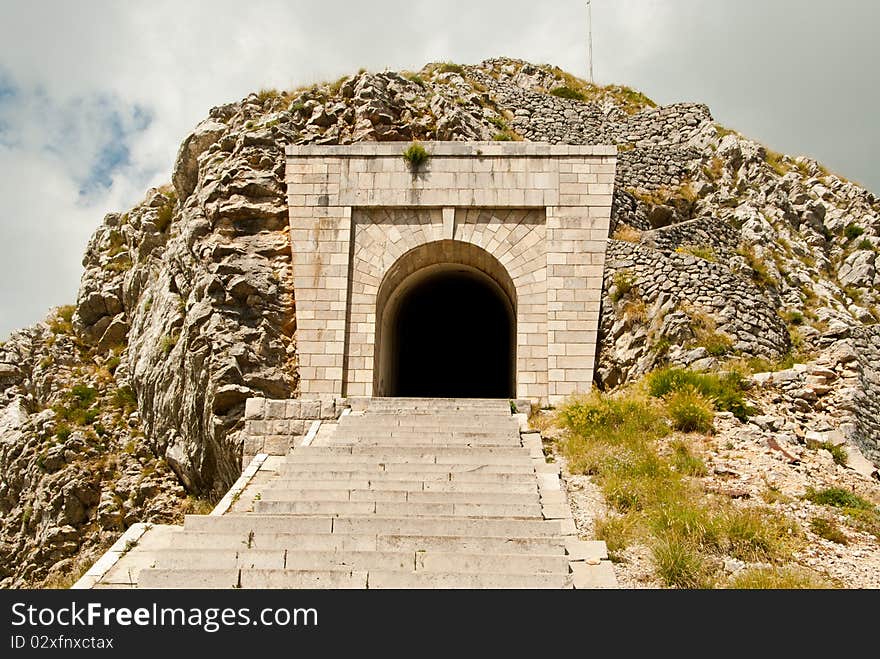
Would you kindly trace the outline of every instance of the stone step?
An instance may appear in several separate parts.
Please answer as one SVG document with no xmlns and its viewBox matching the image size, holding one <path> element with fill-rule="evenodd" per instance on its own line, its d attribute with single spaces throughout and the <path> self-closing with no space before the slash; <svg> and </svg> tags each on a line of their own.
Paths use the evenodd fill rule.
<svg viewBox="0 0 880 659">
<path fill-rule="evenodd" d="M 299 447 L 294 450 L 291 455 L 306 451 L 315 455 L 337 455 L 346 456 L 351 455 L 378 456 L 382 457 L 390 455 L 399 456 L 420 456 L 424 455 L 441 456 L 490 456 L 495 457 L 528 455 L 528 450 L 521 447 L 481 447 L 465 448 L 453 446 L 431 445 L 414 445 L 386 447 L 379 445 L 338 445 Z"/>
<path fill-rule="evenodd" d="M 343 569 L 334 571 L 248 570 L 242 569 L 206 570 L 195 568 L 186 569 L 145 569 L 140 572 L 138 579 L 138 588 L 155 589 L 233 589 L 238 588 L 251 589 L 367 589 L 367 573 Z"/>
<path fill-rule="evenodd" d="M 570 587 L 570 575 L 544 574 L 508 574 L 504 573 L 472 574 L 422 572 L 349 571 L 345 570 L 315 572 L 311 571 L 238 569 L 214 570 L 186 569 L 145 569 L 139 575 L 139 588 L 206 589 L 242 588 L 247 589 L 383 589 L 387 588 L 432 589 L 554 589 Z"/>
<path fill-rule="evenodd" d="M 352 403 L 365 403 L 370 410 L 389 405 L 404 406 L 408 408 L 419 406 L 425 406 L 434 409 L 440 409 L 444 407 L 453 406 L 457 407 L 468 406 L 505 411 L 509 413 L 510 401 L 502 398 L 439 398 L 417 397 L 375 397 L 364 399 L 353 399 Z"/>
<path fill-rule="evenodd" d="M 471 536 L 398 534 L 351 534 L 265 533 L 243 534 L 182 531 L 174 536 L 169 545 L 179 549 L 201 549 L 207 547 L 237 550 L 247 549 L 249 543 L 252 549 L 303 551 L 431 551 L 473 553 L 565 555 L 565 544 L 563 540 L 553 537 L 523 537 L 519 538 Z"/>
<path fill-rule="evenodd" d="M 542 509 L 540 503 L 526 504 L 433 503 L 396 502 L 392 501 L 303 501 L 259 500 L 254 502 L 254 512 L 264 514 L 321 515 L 365 515 L 415 517 L 433 516 L 438 517 L 484 517 L 505 518 L 505 517 L 542 519 Z"/>
<path fill-rule="evenodd" d="M 333 571 L 344 569 L 359 571 L 379 570 L 383 571 L 480 573 L 496 571 L 503 565 L 503 572 L 511 574 L 569 574 L 568 558 L 564 555 L 467 553 L 461 552 L 452 553 L 422 550 L 400 551 L 319 551 L 279 549 L 229 549 L 212 547 L 197 549 L 167 548 L 144 554 L 131 563 L 132 574 L 144 569 L 184 569 L 197 565 L 202 569 L 212 570 L 237 568 L 306 571 Z"/>
<path fill-rule="evenodd" d="M 467 434 L 479 435 L 510 434 L 516 431 L 516 426 L 512 424 L 505 425 L 491 424 L 487 425 L 479 424 L 404 424 L 381 422 L 346 422 L 340 421 L 337 425 L 337 432 L 343 432 L 356 431 L 362 433 L 389 433 L 410 434 L 425 433 L 450 435 Z"/>
<path fill-rule="evenodd" d="M 238 533 L 247 536 L 251 533 L 368 534 L 468 536 L 500 536 L 512 538 L 555 536 L 561 535 L 561 523 L 557 520 L 428 517 L 372 516 L 304 516 L 261 514 L 228 514 L 221 516 L 186 515 L 184 527 L 185 531 L 210 532 L 223 534 Z"/>
<path fill-rule="evenodd" d="M 334 432 L 332 438 L 333 444 L 358 444 L 370 446 L 374 445 L 395 446 L 407 446 L 412 444 L 414 440 L 418 439 L 419 443 L 431 443 L 442 446 L 466 448 L 471 447 L 514 447 L 521 446 L 520 438 L 512 436 L 506 438 L 496 436 L 479 439 L 472 438 L 468 439 L 462 438 L 438 437 L 434 440 L 430 437 L 421 434 L 411 439 L 403 437 L 394 437 L 386 435 L 379 435 L 372 437 L 367 437 L 341 434 L 337 436 Z"/>
<path fill-rule="evenodd" d="M 325 472 L 378 474 L 385 473 L 418 475 L 471 473 L 492 474 L 512 474 L 531 475 L 535 473 L 534 464 L 531 460 L 524 464 L 489 464 L 476 460 L 471 462 L 448 464 L 396 463 L 382 463 L 374 461 L 348 463 L 292 461 L 286 461 L 278 465 L 277 475 L 281 476 L 288 474 L 305 472 L 320 473 Z"/>
<path fill-rule="evenodd" d="M 468 482 L 441 480 L 428 481 L 420 480 L 411 481 L 394 479 L 388 480 L 349 479 L 300 481 L 295 479 L 274 479 L 261 491 L 264 495 L 271 491 L 300 490 L 307 489 L 311 491 L 336 491 L 341 490 L 367 492 L 401 491 L 408 492 L 459 492 L 463 493 L 482 492 L 497 494 L 537 494 L 537 483 L 532 481 L 518 482 L 511 481 L 497 482 L 476 481 Z"/>
<path fill-rule="evenodd" d="M 472 425 L 455 427 L 446 424 L 438 426 L 396 425 L 381 423 L 370 424 L 362 423 L 353 423 L 347 424 L 339 423 L 336 429 L 338 433 L 354 433 L 366 435 L 383 433 L 387 435 L 391 433 L 402 436 L 417 436 L 422 434 L 456 436 L 460 435 L 485 436 L 501 435 L 508 436 L 516 433 L 516 428 L 509 426 L 502 427 L 496 426 L 476 426 Z"/>
<path fill-rule="evenodd" d="M 271 483 L 275 485 L 301 487 L 315 481 L 338 481 L 377 482 L 398 481 L 413 482 L 420 481 L 425 483 L 432 482 L 487 483 L 536 483 L 535 473 L 498 473 L 486 470 L 474 471 L 457 471 L 445 470 L 441 472 L 384 471 L 372 470 L 354 470 L 334 468 L 333 469 L 285 470 L 279 473 Z"/>
<path fill-rule="evenodd" d="M 468 455 L 466 452 L 455 455 L 394 455 L 389 452 L 381 455 L 367 455 L 363 454 L 349 455 L 330 455 L 314 452 L 309 448 L 301 448 L 288 455 L 285 464 L 289 465 L 314 464 L 342 465 L 359 464 L 369 465 L 386 464 L 405 464 L 468 465 L 531 465 L 531 458 L 525 449 L 517 456 Z"/>
<path fill-rule="evenodd" d="M 260 492 L 260 501 L 319 501 L 354 502 L 363 501 L 386 502 L 435 503 L 507 504 L 539 504 L 538 492 L 520 493 L 474 491 L 466 492 L 449 492 L 398 490 L 340 489 L 276 489 L 269 487 Z"/>
<path fill-rule="evenodd" d="M 435 430 L 441 432 L 461 432 L 465 431 L 482 432 L 507 432 L 519 426 L 515 420 L 496 421 L 481 419 L 464 420 L 460 419 L 446 421 L 438 420 L 434 417 L 426 417 L 425 421 L 417 421 L 408 416 L 390 417 L 359 417 L 345 416 L 338 421 L 338 425 L 341 429 L 352 428 L 359 428 L 365 430 L 374 430 L 378 429 L 389 430 Z"/>
<path fill-rule="evenodd" d="M 316 455 L 307 450 L 299 450 L 287 456 L 282 466 L 298 470 L 303 468 L 312 469 L 330 468 L 335 469 L 353 467 L 378 468 L 395 471 L 407 465 L 416 469 L 441 467 L 432 471 L 443 471 L 443 468 L 452 468 L 459 471 L 465 467 L 533 467 L 532 459 L 527 453 L 519 457 L 478 455 L 472 456 L 463 455 L 453 456 L 392 456 L 380 457 L 369 455 Z"/>
</svg>

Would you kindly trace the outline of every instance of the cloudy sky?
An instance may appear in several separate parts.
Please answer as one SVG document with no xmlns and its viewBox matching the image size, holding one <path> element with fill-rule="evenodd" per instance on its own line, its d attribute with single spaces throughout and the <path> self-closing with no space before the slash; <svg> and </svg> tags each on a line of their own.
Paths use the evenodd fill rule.
<svg viewBox="0 0 880 659">
<path fill-rule="evenodd" d="M 555 64 L 584 77 L 586 69 L 586 0 L 487 0 L 460 2 L 417 0 L 325 3 L 296 0 L 0 0 L 0 340 L 11 330 L 42 318 L 50 306 L 74 302 L 86 240 L 107 211 L 128 209 L 151 186 L 167 182 L 178 144 L 212 106 L 238 99 L 261 87 L 288 88 L 344 75 L 360 69 L 419 69 L 425 62 L 443 60 L 473 63 L 499 54 Z M 875 67 L 880 51 L 874 32 L 880 18 L 880 4 L 864 0 L 841 0 L 819 3 L 812 0 L 593 0 L 595 70 L 598 82 L 629 84 L 662 103 L 690 100 L 708 103 L 718 120 L 787 153 L 810 155 L 880 193 L 878 106 L 880 93 Z"/>
</svg>

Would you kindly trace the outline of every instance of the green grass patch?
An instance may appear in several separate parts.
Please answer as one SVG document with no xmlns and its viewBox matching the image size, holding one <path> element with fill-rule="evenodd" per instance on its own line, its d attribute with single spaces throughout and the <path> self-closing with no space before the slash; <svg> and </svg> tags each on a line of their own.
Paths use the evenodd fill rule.
<svg viewBox="0 0 880 659">
<path fill-rule="evenodd" d="M 443 62 L 438 68 L 439 73 L 453 73 L 461 75 L 464 75 L 465 71 L 464 66 L 451 62 Z"/>
<path fill-rule="evenodd" d="M 571 400 L 558 411 L 557 420 L 566 431 L 558 445 L 572 473 L 592 474 L 613 513 L 596 522 L 596 535 L 608 544 L 613 556 L 620 560 L 620 552 L 635 541 L 643 542 L 651 548 L 658 576 L 666 586 L 684 588 L 703 588 L 716 586 L 717 556 L 732 556 L 748 561 L 782 562 L 790 559 L 799 539 L 797 526 L 785 517 L 767 509 L 757 507 L 739 508 L 729 501 L 704 493 L 692 477 L 706 474 L 706 466 L 684 440 L 672 441 L 669 451 L 660 451 L 660 440 L 670 432 L 662 402 L 628 391 L 614 396 L 597 394 Z M 682 389 L 667 388 L 667 393 L 680 393 Z"/>
<path fill-rule="evenodd" d="M 688 254 L 709 262 L 718 262 L 718 256 L 713 247 L 706 245 L 696 245 L 688 244 L 680 246 L 676 250 L 676 252 L 682 254 Z"/>
<path fill-rule="evenodd" d="M 871 241 L 867 239 L 862 239 L 857 246 L 857 250 L 870 251 L 875 251 L 875 247 Z"/>
<path fill-rule="evenodd" d="M 841 466 L 847 466 L 849 458 L 848 453 L 843 445 L 839 445 L 829 441 L 822 442 L 812 442 L 809 447 L 815 450 L 824 449 L 830 453 L 835 463 Z"/>
<path fill-rule="evenodd" d="M 791 590 L 802 589 L 828 589 L 834 587 L 831 583 L 814 572 L 801 567 L 762 567 L 747 569 L 738 574 L 729 581 L 728 588 L 737 589 Z"/>
<path fill-rule="evenodd" d="M 257 101 L 261 104 L 265 104 L 266 101 L 273 100 L 281 96 L 280 92 L 276 89 L 267 88 L 263 88 L 258 91 L 256 95 Z"/>
<path fill-rule="evenodd" d="M 614 515 L 595 519 L 595 534 L 597 539 L 605 541 L 610 559 L 615 562 L 620 562 L 622 552 L 628 548 L 637 537 L 638 517 L 631 515 Z"/>
<path fill-rule="evenodd" d="M 811 520 L 810 525 L 810 530 L 815 534 L 822 538 L 844 546 L 848 544 L 848 539 L 835 520 L 823 517 L 816 517 Z"/>
<path fill-rule="evenodd" d="M 656 564 L 657 573 L 664 585 L 684 589 L 704 589 L 713 587 L 705 557 L 688 542 L 674 536 L 668 536 L 656 542 L 651 548 L 653 557 Z"/>
<path fill-rule="evenodd" d="M 746 245 L 741 245 L 736 252 L 745 259 L 752 272 L 752 279 L 759 287 L 766 288 L 777 288 L 778 282 L 771 272 L 765 262 L 758 257 L 753 247 Z"/>
<path fill-rule="evenodd" d="M 160 348 L 163 354 L 167 356 L 171 353 L 178 342 L 180 337 L 178 333 L 177 333 L 163 335 L 160 341 Z"/>
<path fill-rule="evenodd" d="M 550 94 L 557 97 L 566 99 L 579 101 L 583 102 L 587 101 L 586 95 L 582 92 L 575 88 L 564 85 L 555 88 L 550 91 Z"/>
<path fill-rule="evenodd" d="M 851 491 L 841 488 L 829 488 L 821 490 L 816 490 L 812 488 L 808 488 L 805 498 L 811 502 L 820 505 L 824 505 L 836 508 L 846 509 L 865 510 L 872 511 L 877 509 L 875 505 Z"/>
<path fill-rule="evenodd" d="M 76 385 L 63 395 L 61 402 L 52 407 L 58 420 L 78 426 L 90 426 L 96 421 L 100 414 L 99 410 L 92 407 L 98 397 L 98 393 L 94 388 L 83 385 Z M 66 439 L 69 435 L 69 431 L 64 437 L 58 436 L 62 439 Z M 67 424 L 59 424 L 59 427 L 63 427 Z M 56 435 L 60 431 L 56 430 Z"/>
<path fill-rule="evenodd" d="M 677 472 L 690 476 L 699 477 L 703 477 L 707 475 L 708 471 L 704 461 L 699 457 L 694 455 L 690 447 L 686 442 L 680 441 L 674 441 L 671 446 L 673 451 L 673 464 Z"/>
<path fill-rule="evenodd" d="M 790 172 L 791 168 L 786 161 L 786 156 L 770 149 L 766 149 L 766 155 L 765 160 L 770 167 L 780 176 L 784 176 Z"/>
<path fill-rule="evenodd" d="M 804 321 L 804 316 L 802 312 L 796 310 L 792 310 L 785 313 L 784 316 L 785 321 L 790 325 L 797 326 L 803 325 Z"/>
<path fill-rule="evenodd" d="M 137 409 L 137 399 L 135 394 L 131 387 L 127 385 L 116 389 L 111 397 L 111 401 L 114 407 L 121 413 L 126 416 L 130 414 Z"/>
<path fill-rule="evenodd" d="M 694 387 L 685 387 L 666 395 L 666 407 L 674 428 L 682 432 L 707 434 L 713 431 L 714 411 L 712 402 L 709 400 Z"/>
<path fill-rule="evenodd" d="M 501 131 L 505 132 L 511 129 L 510 128 L 506 121 L 502 118 L 497 116 L 489 117 L 489 122 Z"/>
<path fill-rule="evenodd" d="M 689 388 L 693 388 L 712 403 L 717 411 L 731 411 L 738 419 L 745 421 L 754 413 L 754 409 L 745 402 L 742 375 L 733 371 L 722 375 L 711 373 L 700 373 L 678 368 L 665 368 L 653 372 L 645 379 L 650 396 L 657 398 L 663 398 L 674 392 Z"/>
</svg>

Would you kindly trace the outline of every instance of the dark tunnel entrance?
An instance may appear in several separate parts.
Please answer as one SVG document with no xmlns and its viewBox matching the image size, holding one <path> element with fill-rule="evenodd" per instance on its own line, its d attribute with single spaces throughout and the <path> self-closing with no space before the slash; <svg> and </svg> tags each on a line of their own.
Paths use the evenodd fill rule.
<svg viewBox="0 0 880 659">
<path fill-rule="evenodd" d="M 386 395 L 403 397 L 458 398 L 513 398 L 515 387 L 515 318 L 512 306 L 506 294 L 490 277 L 474 269 L 452 267 L 431 273 L 403 291 L 397 303 L 388 310 L 393 316 L 388 324 L 391 334 Z"/>
</svg>

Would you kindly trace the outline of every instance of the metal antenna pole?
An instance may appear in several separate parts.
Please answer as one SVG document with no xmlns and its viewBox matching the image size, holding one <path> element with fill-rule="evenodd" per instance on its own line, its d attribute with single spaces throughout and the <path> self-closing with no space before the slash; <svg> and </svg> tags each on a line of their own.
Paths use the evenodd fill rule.
<svg viewBox="0 0 880 659">
<path fill-rule="evenodd" d="M 594 83 L 593 56 L 592 20 L 591 0 L 587 0 L 588 26 L 588 48 L 589 70 L 589 81 L 592 85 Z"/>
</svg>

